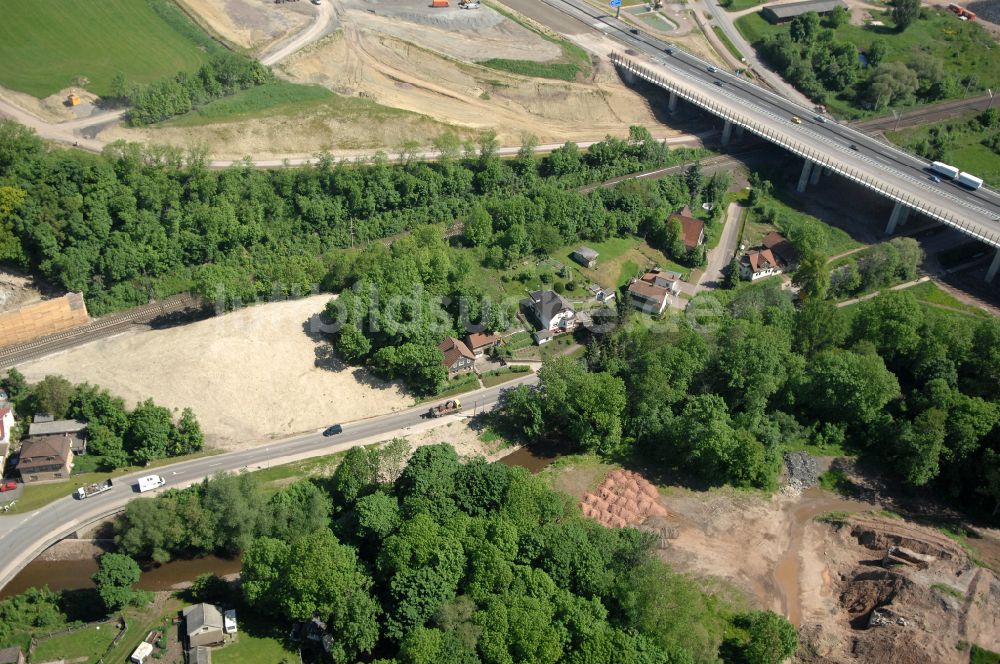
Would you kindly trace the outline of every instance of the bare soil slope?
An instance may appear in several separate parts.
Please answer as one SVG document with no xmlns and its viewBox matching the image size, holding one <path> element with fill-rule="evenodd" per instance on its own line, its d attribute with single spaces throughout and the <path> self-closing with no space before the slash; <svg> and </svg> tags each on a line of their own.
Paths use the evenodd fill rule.
<svg viewBox="0 0 1000 664">
<path fill-rule="evenodd" d="M 19 367 L 29 380 L 37 380 L 48 374 L 60 374 L 72 381 L 99 384 L 132 403 L 149 397 L 171 409 L 194 408 L 211 445 L 226 449 L 238 449 L 264 443 L 269 438 L 318 429 L 332 423 L 377 415 L 410 406 L 413 402 L 397 384 L 388 384 L 359 369 L 342 366 L 327 357 L 326 344 L 307 335 L 309 317 L 321 309 L 330 296 L 320 295 L 297 300 L 256 306 L 180 327 L 121 335 L 92 343 Z"/>
</svg>

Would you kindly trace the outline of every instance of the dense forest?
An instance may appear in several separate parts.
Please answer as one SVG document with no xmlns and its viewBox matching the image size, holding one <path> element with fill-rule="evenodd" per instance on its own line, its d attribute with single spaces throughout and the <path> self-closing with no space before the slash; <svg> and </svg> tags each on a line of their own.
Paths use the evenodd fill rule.
<svg viewBox="0 0 1000 664">
<path fill-rule="evenodd" d="M 158 559 L 208 552 L 243 553 L 242 600 L 279 626 L 319 617 L 326 625 L 330 654 L 335 662 L 506 664 L 517 662 L 549 663 L 668 664 L 718 661 L 720 651 L 728 662 L 779 663 L 796 648 L 795 628 L 771 612 L 746 612 L 700 590 L 695 582 L 670 570 L 654 556 L 653 538 L 633 529 L 609 529 L 582 517 L 568 496 L 552 491 L 542 479 L 519 468 L 477 460 L 461 463 L 450 444 L 420 447 L 407 462 L 408 445 L 396 440 L 382 448 L 352 448 L 331 479 L 299 482 L 266 495 L 251 476 L 223 476 L 189 489 L 131 502 L 116 528 L 119 548 L 136 557 Z"/>
<path fill-rule="evenodd" d="M 633 128 L 629 140 L 608 138 L 582 154 L 573 145 L 541 159 L 534 158 L 530 142 L 516 159 L 505 161 L 496 156 L 496 142 L 490 134 L 465 150 L 453 135 L 437 141 L 444 157 L 434 164 L 411 160 L 394 167 L 381 158 L 367 166 L 324 158 L 315 167 L 261 170 L 242 163 L 220 171 L 207 169 L 204 155 L 119 143 L 110 145 L 102 156 L 51 148 L 28 129 L 7 121 L 0 123 L 0 262 L 21 266 L 64 289 L 84 292 L 89 310 L 96 315 L 190 289 L 214 300 L 249 302 L 276 293 L 307 293 L 320 284 L 335 261 L 336 250 L 365 244 L 429 223 L 453 224 L 474 214 L 479 201 L 532 201 L 533 214 L 546 220 L 592 218 L 588 225 L 564 235 L 605 237 L 612 233 L 600 212 L 586 213 L 596 203 L 566 191 L 574 187 L 655 166 L 681 162 L 697 153 L 685 149 L 669 150 L 640 127 Z M 502 260 L 546 247 L 557 236 L 547 233 L 539 245 L 532 238 L 538 224 L 512 230 L 502 251 Z"/>
<path fill-rule="evenodd" d="M 50 375 L 30 385 L 16 369 L 10 369 L 0 383 L 14 404 L 20 423 L 20 429 L 15 435 L 25 434 L 32 419 L 38 413 L 48 414 L 57 419 L 75 419 L 87 423 L 87 455 L 76 457 L 75 466 L 78 471 L 83 468 L 109 470 L 131 465 L 142 466 L 153 460 L 194 453 L 202 449 L 205 437 L 191 408 L 185 408 L 176 423 L 170 410 L 147 399 L 129 410 L 121 398 L 113 396 L 106 390 L 87 383 L 74 384 L 60 376 Z"/>
<path fill-rule="evenodd" d="M 654 324 L 632 313 L 612 334 L 594 337 L 588 345 L 584 364 L 565 359 L 549 363 L 540 371 L 538 387 L 519 386 L 506 394 L 500 424 L 528 441 L 560 445 L 569 450 L 591 450 L 612 458 L 639 458 L 665 468 L 679 468 L 708 485 L 773 487 L 781 450 L 809 444 L 838 453 L 844 449 L 871 458 L 911 487 L 935 487 L 947 498 L 996 517 L 1000 503 L 1000 319 L 949 315 L 923 306 L 907 291 L 891 291 L 852 307 L 838 308 L 833 302 L 813 297 L 798 305 L 776 284 L 766 283 L 719 294 L 701 294 L 693 300 L 687 314 Z"/>
</svg>

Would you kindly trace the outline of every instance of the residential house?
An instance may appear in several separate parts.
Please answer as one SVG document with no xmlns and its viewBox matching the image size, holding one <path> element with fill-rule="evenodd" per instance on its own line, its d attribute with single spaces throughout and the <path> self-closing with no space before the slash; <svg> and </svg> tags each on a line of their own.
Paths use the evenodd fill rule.
<svg viewBox="0 0 1000 664">
<path fill-rule="evenodd" d="M 777 232 L 771 232 L 765 237 L 760 246 L 752 249 L 742 256 L 740 260 L 740 274 L 743 279 L 753 281 L 787 271 L 794 264 L 795 258 L 794 250 L 784 236 Z"/>
<path fill-rule="evenodd" d="M 447 368 L 449 375 L 454 375 L 470 371 L 474 368 L 475 356 L 469 349 L 464 342 L 453 337 L 448 337 L 437 346 L 444 354 L 444 358 L 441 363 Z"/>
<path fill-rule="evenodd" d="M 704 242 L 704 230 L 705 226 L 704 222 L 693 217 L 692 213 L 689 207 L 685 206 L 680 212 L 671 214 L 668 221 L 678 221 L 681 228 L 681 236 L 684 244 L 687 249 L 691 250 L 696 248 Z"/>
<path fill-rule="evenodd" d="M 0 477 L 2 474 L 5 460 L 8 455 L 11 442 L 12 442 L 12 434 L 15 423 L 12 406 L 8 404 L 0 404 Z"/>
<path fill-rule="evenodd" d="M 650 314 L 661 314 L 668 305 L 668 289 L 650 282 L 643 279 L 634 279 L 629 283 L 628 292 L 630 301 L 635 308 Z"/>
<path fill-rule="evenodd" d="M 522 302 L 542 330 L 547 330 L 553 333 L 569 331 L 574 328 L 576 312 L 564 298 L 553 291 L 535 291 L 530 293 L 528 298 Z"/>
<path fill-rule="evenodd" d="M 87 423 L 76 420 L 55 420 L 50 416 L 36 415 L 33 422 L 29 426 L 28 439 L 41 436 L 64 435 L 71 438 L 71 448 L 74 454 L 85 454 L 87 446 Z"/>
<path fill-rule="evenodd" d="M 584 246 L 579 248 L 572 252 L 571 257 L 582 266 L 589 268 L 595 268 L 599 254 L 593 249 Z"/>
<path fill-rule="evenodd" d="M 551 341 L 553 337 L 553 333 L 549 329 L 537 330 L 533 335 L 533 338 L 536 344 L 540 346 L 547 343 Z"/>
<path fill-rule="evenodd" d="M 24 483 L 68 478 L 73 467 L 73 453 L 71 449 L 71 442 L 69 436 L 48 436 L 29 439 L 22 444 L 17 465 L 17 469 Z"/>
<path fill-rule="evenodd" d="M 223 629 L 224 625 L 223 616 L 219 609 L 211 604 L 201 603 L 184 608 L 182 612 L 185 623 L 185 635 L 188 649 L 200 646 L 209 646 L 223 643 L 225 638 Z"/>
<path fill-rule="evenodd" d="M 9 647 L 7 648 L 0 649 L 0 664 L 25 664 L 26 660 L 23 653 L 19 647 Z"/>
<path fill-rule="evenodd" d="M 502 338 L 498 333 L 475 332 L 468 334 L 465 338 L 465 344 L 477 359 L 482 357 L 501 342 Z"/>
</svg>

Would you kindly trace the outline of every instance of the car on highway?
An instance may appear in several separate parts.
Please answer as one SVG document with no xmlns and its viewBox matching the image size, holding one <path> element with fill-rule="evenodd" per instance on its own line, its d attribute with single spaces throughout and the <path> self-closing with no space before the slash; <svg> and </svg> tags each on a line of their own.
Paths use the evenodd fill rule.
<svg viewBox="0 0 1000 664">
<path fill-rule="evenodd" d="M 849 147 L 851 150 L 858 151 L 859 147 L 855 144 L 850 144 Z"/>
<path fill-rule="evenodd" d="M 631 28 L 630 27 L 629 32 L 634 35 L 638 35 L 639 34 L 639 30 L 636 28 Z"/>
<path fill-rule="evenodd" d="M 940 177 L 939 177 L 935 175 L 929 175 L 929 180 L 936 183 L 940 183 L 941 181 Z"/>
<path fill-rule="evenodd" d="M 329 427 L 323 431 L 323 436 L 329 437 L 335 435 L 342 433 L 343 429 L 342 424 L 336 424 Z"/>
<path fill-rule="evenodd" d="M 821 115 L 816 115 L 815 117 L 814 115 L 814 120 L 820 123 L 826 123 L 827 119 Z"/>
<path fill-rule="evenodd" d="M 724 84 L 723 81 L 719 80 L 715 80 L 714 83 L 716 86 L 723 87 Z"/>
<path fill-rule="evenodd" d="M 707 67 L 707 71 L 712 73 L 716 73 L 718 70 L 715 66 L 711 66 L 711 65 Z"/>
<path fill-rule="evenodd" d="M 672 55 L 674 51 L 673 52 L 673 48 L 669 47 L 667 47 L 664 50 L 668 55 Z"/>
<path fill-rule="evenodd" d="M 17 482 L 11 481 L 0 483 L 0 492 L 12 491 L 16 489 L 18 485 Z"/>
<path fill-rule="evenodd" d="M 791 121 L 796 124 L 801 124 L 802 122 L 801 118 L 797 116 L 791 116 Z"/>
</svg>

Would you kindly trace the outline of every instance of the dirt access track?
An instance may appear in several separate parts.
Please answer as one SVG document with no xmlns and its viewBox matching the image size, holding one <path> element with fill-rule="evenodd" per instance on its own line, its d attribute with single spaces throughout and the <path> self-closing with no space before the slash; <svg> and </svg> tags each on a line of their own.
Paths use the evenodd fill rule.
<svg viewBox="0 0 1000 664">
<path fill-rule="evenodd" d="M 519 145 L 527 132 L 545 143 L 597 140 L 607 135 L 626 136 L 629 125 L 646 125 L 660 138 L 678 133 L 661 125 L 648 100 L 624 85 L 605 57 L 592 53 L 592 64 L 573 81 L 522 76 L 475 64 L 493 58 L 566 63 L 567 55 L 559 44 L 540 35 L 558 36 L 526 18 L 515 21 L 485 5 L 476 10 L 430 8 L 426 0 L 325 0 L 335 13 L 332 33 L 284 60 L 276 69 L 290 81 L 323 85 L 342 96 L 358 98 L 412 114 L 349 111 L 322 104 L 255 117 L 200 125 L 135 129 L 114 126 L 98 135 L 104 141 L 120 139 L 205 147 L 218 158 L 306 156 L 316 152 L 398 147 L 410 139 L 424 146 L 450 128 L 467 138 L 487 128 L 495 130 L 502 145 Z M 270 35 L 283 34 L 284 24 L 269 17 L 300 12 L 307 2 L 276 4 L 242 0 L 184 0 L 189 9 L 216 33 L 238 44 L 256 44 L 245 32 L 256 29 Z M 599 38 L 581 24 L 581 35 L 566 35 L 590 50 Z M 277 39 L 261 41 L 263 51 L 273 48 Z"/>
<path fill-rule="evenodd" d="M 788 488 L 772 496 L 728 489 L 701 491 L 661 486 L 659 502 L 667 515 L 652 516 L 636 526 L 659 537 L 659 555 L 675 569 L 714 581 L 707 586 L 733 588 L 753 605 L 783 614 L 798 628 L 801 646 L 794 661 L 833 664 L 852 662 L 964 664 L 970 655 L 958 645 L 974 643 L 994 651 L 1000 650 L 1000 582 L 991 570 L 975 565 L 963 548 L 940 532 L 895 517 L 875 504 L 845 499 L 814 486 L 802 492 Z M 577 466 L 561 465 L 550 472 L 554 486 L 582 500 L 585 514 L 591 502 L 586 500 L 614 471 L 609 465 L 584 462 Z M 980 531 L 995 546 L 1000 540 L 998 532 Z M 901 552 L 883 563 L 890 546 Z M 905 555 L 912 555 L 920 564 L 905 562 Z"/>
<path fill-rule="evenodd" d="M 256 446 L 269 439 L 319 429 L 334 423 L 382 414 L 414 405 L 412 397 L 406 395 L 398 384 L 382 382 L 361 369 L 343 366 L 328 356 L 328 344 L 309 333 L 309 319 L 322 309 L 331 296 L 319 295 L 291 301 L 260 305 L 174 328 L 159 330 L 143 330 L 94 342 L 18 367 L 33 382 L 49 374 L 59 374 L 74 382 L 88 382 L 105 387 L 131 404 L 148 398 L 179 413 L 185 407 L 191 407 L 198 416 L 210 446 L 227 450 Z"/>
</svg>

